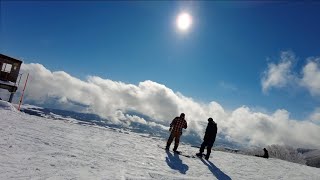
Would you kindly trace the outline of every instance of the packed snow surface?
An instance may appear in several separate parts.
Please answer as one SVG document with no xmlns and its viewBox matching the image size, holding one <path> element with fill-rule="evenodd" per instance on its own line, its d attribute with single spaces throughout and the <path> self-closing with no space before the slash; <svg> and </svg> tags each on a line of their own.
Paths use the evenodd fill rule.
<svg viewBox="0 0 320 180">
<path fill-rule="evenodd" d="M 165 151 L 157 146 L 164 146 L 166 141 L 146 135 L 122 130 L 77 123 L 75 119 L 65 120 L 55 120 L 33 116 L 11 110 L 11 108 L 0 108 L 0 179 L 98 179 L 291 179 L 320 179 L 320 169 L 276 159 L 266 159 L 217 151 L 213 151 L 208 161 L 197 158 L 189 158 Z M 188 145 L 180 145 L 179 149 L 186 154 L 194 155 L 199 150 Z"/>
<path fill-rule="evenodd" d="M 3 109 L 13 111 L 18 111 L 16 109 L 12 104 L 2 100 L 0 100 L 0 109 Z"/>
</svg>

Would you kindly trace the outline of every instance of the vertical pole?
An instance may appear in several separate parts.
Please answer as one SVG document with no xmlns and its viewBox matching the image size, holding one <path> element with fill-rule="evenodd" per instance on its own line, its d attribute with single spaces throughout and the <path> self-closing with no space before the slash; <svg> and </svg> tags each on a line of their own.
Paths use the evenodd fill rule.
<svg viewBox="0 0 320 180">
<path fill-rule="evenodd" d="M 20 107 L 22 103 L 23 98 L 26 86 L 28 81 L 29 75 L 29 74 L 28 72 L 27 78 L 25 82 L 24 88 L 21 96 L 20 99 L 18 110 L 20 111 Z"/>
</svg>

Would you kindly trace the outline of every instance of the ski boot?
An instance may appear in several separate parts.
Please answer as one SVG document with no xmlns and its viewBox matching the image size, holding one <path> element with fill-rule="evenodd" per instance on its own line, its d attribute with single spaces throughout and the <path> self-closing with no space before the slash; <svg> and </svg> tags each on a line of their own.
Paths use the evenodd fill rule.
<svg viewBox="0 0 320 180">
<path fill-rule="evenodd" d="M 200 153 L 196 153 L 196 157 L 197 156 L 200 158 L 202 158 L 203 154 L 199 152 Z"/>
</svg>

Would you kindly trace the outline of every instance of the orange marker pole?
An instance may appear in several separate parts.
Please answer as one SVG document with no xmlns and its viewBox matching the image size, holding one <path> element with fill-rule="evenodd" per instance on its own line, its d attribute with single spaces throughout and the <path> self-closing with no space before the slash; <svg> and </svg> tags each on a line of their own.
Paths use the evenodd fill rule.
<svg viewBox="0 0 320 180">
<path fill-rule="evenodd" d="M 20 99 L 18 110 L 20 111 L 20 106 L 21 106 L 24 94 L 28 80 L 29 76 L 29 74 L 28 72 L 27 78 L 25 82 L 24 88 L 21 96 Z"/>
</svg>

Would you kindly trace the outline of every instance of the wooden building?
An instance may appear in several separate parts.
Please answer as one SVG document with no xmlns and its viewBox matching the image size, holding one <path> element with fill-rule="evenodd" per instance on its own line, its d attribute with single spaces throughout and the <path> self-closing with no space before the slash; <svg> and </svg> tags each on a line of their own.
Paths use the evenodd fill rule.
<svg viewBox="0 0 320 180">
<path fill-rule="evenodd" d="M 13 96 L 16 91 L 18 88 L 17 82 L 19 75 L 20 68 L 22 63 L 22 61 L 18 60 L 8 56 L 1 54 L 0 55 L 0 88 L 8 90 L 11 94 L 9 100 L 9 102 L 12 102 Z"/>
</svg>

